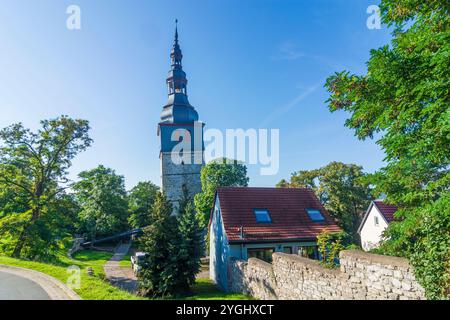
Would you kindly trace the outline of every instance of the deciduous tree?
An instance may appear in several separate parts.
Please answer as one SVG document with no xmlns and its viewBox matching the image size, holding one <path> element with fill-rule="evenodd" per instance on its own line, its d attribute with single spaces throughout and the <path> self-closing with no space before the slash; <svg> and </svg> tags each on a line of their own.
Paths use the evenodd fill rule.
<svg viewBox="0 0 450 320">
<path fill-rule="evenodd" d="M 281 187 L 296 187 L 311 188 L 330 214 L 345 231 L 353 237 L 353 241 L 357 243 L 358 239 L 357 230 L 361 219 L 370 202 L 371 196 L 371 191 L 362 167 L 354 164 L 346 164 L 339 162 L 332 162 L 324 167 L 312 170 L 305 170 L 294 173 L 291 177 L 290 182 L 283 180 L 276 186 Z"/>
<path fill-rule="evenodd" d="M 12 253 L 16 257 L 21 257 L 23 249 L 35 247 L 45 236 L 54 239 L 55 235 L 48 236 L 47 231 L 52 229 L 47 216 L 51 211 L 49 205 L 57 201 L 67 186 L 67 172 L 75 156 L 89 147 L 92 141 L 88 136 L 89 126 L 86 120 L 75 120 L 65 116 L 54 119 L 41 121 L 41 128 L 36 132 L 27 129 L 20 123 L 12 125 L 0 131 L 0 139 L 3 143 L 0 148 L 0 185 L 4 186 L 7 194 L 15 200 L 14 209 L 22 212 L 11 212 L 12 208 L 6 208 L 10 213 L 3 217 L 9 222 L 2 221 L 2 231 L 7 233 L 14 243 Z"/>
<path fill-rule="evenodd" d="M 388 201 L 400 207 L 396 216 L 399 221 L 390 224 L 382 248 L 386 253 L 407 256 L 416 267 L 416 276 L 425 288 L 429 297 L 448 297 L 450 280 L 448 270 L 442 267 L 444 262 L 436 259 L 449 258 L 442 250 L 448 247 L 449 231 L 443 229 L 450 213 L 447 206 L 443 213 L 435 210 L 443 200 L 448 198 L 450 181 L 450 8 L 448 0 L 424 1 L 420 0 L 382 0 L 380 6 L 383 22 L 394 28 L 391 44 L 371 51 L 367 73 L 359 76 L 346 71 L 339 72 L 327 79 L 326 86 L 332 96 L 328 99 L 330 111 L 345 110 L 350 115 L 345 125 L 354 130 L 358 139 L 378 138 L 377 142 L 385 152 L 386 165 L 371 177 L 377 193 L 385 193 Z M 414 262 L 418 256 L 428 265 Z M 429 276 L 432 269 L 436 273 L 434 277 Z M 440 220 L 437 230 L 435 223 Z M 446 286 L 437 290 L 437 286 Z"/>
<path fill-rule="evenodd" d="M 215 192 L 218 187 L 244 187 L 248 185 L 249 179 L 247 176 L 247 167 L 243 164 L 223 158 L 224 159 L 217 159 L 210 162 L 202 168 L 201 173 L 202 192 L 196 195 L 194 199 L 195 205 L 199 218 L 202 227 L 205 228 L 209 222 L 210 212 L 213 205 Z"/>
<path fill-rule="evenodd" d="M 79 175 L 80 180 L 73 185 L 76 198 L 81 208 L 79 215 L 80 226 L 79 231 L 83 233 L 91 239 L 95 239 L 99 236 L 106 236 L 121 231 L 125 231 L 127 227 L 128 209 L 128 205 L 127 196 L 124 183 L 124 177 L 116 174 L 114 170 L 107 168 L 100 164 L 98 167 L 91 170 L 81 172 Z"/>
<path fill-rule="evenodd" d="M 159 191 L 159 187 L 155 185 L 149 181 L 144 182 L 140 182 L 130 191 L 128 196 L 129 208 L 129 224 L 134 228 L 142 228 L 147 226 L 151 224 L 150 214 L 150 210 L 155 200 L 156 196 Z"/>
</svg>

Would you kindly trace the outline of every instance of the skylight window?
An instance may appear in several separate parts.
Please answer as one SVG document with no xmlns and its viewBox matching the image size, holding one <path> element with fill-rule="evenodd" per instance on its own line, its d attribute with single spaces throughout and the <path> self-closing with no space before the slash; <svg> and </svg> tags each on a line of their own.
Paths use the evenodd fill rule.
<svg viewBox="0 0 450 320">
<path fill-rule="evenodd" d="M 325 219 L 323 215 L 321 213 L 319 209 L 306 209 L 307 212 L 311 220 L 315 222 L 324 221 Z"/>
<path fill-rule="evenodd" d="M 270 223 L 272 222 L 270 217 L 269 212 L 267 209 L 254 209 L 254 213 L 256 218 L 256 221 L 259 223 Z"/>
</svg>

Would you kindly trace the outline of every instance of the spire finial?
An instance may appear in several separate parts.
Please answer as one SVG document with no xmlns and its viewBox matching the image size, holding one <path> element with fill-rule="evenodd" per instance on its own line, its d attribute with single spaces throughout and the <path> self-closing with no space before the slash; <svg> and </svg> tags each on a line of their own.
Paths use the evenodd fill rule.
<svg viewBox="0 0 450 320">
<path fill-rule="evenodd" d="M 175 33 L 175 42 L 178 42 L 178 33 L 177 29 L 178 19 L 175 19 L 176 28 Z"/>
</svg>

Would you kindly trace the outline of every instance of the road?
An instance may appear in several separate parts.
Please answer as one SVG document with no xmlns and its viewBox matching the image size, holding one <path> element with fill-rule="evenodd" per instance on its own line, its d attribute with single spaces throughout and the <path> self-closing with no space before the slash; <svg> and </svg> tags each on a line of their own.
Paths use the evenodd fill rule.
<svg viewBox="0 0 450 320">
<path fill-rule="evenodd" d="M 0 271 L 0 300 L 50 300 L 50 298 L 46 291 L 38 284 L 26 278 L 13 274 Z"/>
<path fill-rule="evenodd" d="M 12 299 L 29 300 L 80 300 L 79 296 L 65 284 L 58 280 L 46 274 L 33 270 L 18 267 L 3 265 L 0 264 L 0 299 L 8 300 Z"/>
</svg>

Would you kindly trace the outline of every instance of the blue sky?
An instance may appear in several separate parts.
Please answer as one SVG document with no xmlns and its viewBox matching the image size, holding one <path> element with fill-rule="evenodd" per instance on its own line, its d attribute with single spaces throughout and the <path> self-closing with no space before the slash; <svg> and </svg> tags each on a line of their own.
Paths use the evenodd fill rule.
<svg viewBox="0 0 450 320">
<path fill-rule="evenodd" d="M 280 128 L 280 170 L 276 176 L 260 176 L 258 166 L 249 166 L 251 186 L 272 186 L 296 170 L 318 168 L 334 160 L 363 165 L 366 171 L 372 172 L 382 166 L 383 153 L 374 141 L 358 141 L 351 130 L 344 127 L 345 113 L 330 113 L 325 102 L 328 96 L 323 86 L 328 76 L 344 69 L 364 74 L 370 50 L 388 43 L 391 35 L 384 25 L 381 30 L 370 30 L 366 27 L 367 7 L 372 4 L 378 4 L 378 0 L 206 0 L 200 1 L 104 0 L 3 0 L 0 6 L 0 127 L 19 122 L 36 130 L 40 119 L 54 118 L 62 114 L 90 120 L 94 145 L 75 159 L 70 173 L 73 180 L 80 171 L 104 164 L 124 175 L 128 189 L 143 179 L 160 184 L 159 145 L 156 133 L 160 112 L 167 99 L 165 81 L 169 67 L 169 53 L 173 42 L 174 20 L 179 19 L 180 44 L 184 54 L 183 67 L 187 74 L 189 98 L 208 128 Z M 82 30 L 71 31 L 66 28 L 66 8 L 73 4 L 81 6 Z"/>
</svg>

